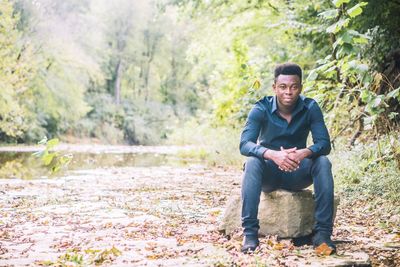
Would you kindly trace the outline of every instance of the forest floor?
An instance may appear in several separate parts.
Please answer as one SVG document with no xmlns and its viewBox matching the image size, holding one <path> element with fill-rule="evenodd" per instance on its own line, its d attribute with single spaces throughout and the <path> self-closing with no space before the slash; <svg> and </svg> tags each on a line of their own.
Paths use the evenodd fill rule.
<svg viewBox="0 0 400 267">
<path fill-rule="evenodd" d="M 261 248 L 253 255 L 243 255 L 240 251 L 242 238 L 239 233 L 228 239 L 217 230 L 226 203 L 232 190 L 240 187 L 241 170 L 227 167 L 209 167 L 193 164 L 184 166 L 133 167 L 112 167 L 70 171 L 67 175 L 58 178 L 26 180 L 18 179 L 0 179 L 0 266 L 82 266 L 93 265 L 116 266 L 311 266 L 333 266 L 332 261 L 339 259 L 349 252 L 360 253 L 360 258 L 368 254 L 372 266 L 400 266 L 400 252 L 399 215 L 387 213 L 375 202 L 357 201 L 350 205 L 342 200 L 338 208 L 333 239 L 342 241 L 338 244 L 338 256 L 317 257 L 310 246 L 296 247 L 288 240 L 279 240 L 274 236 L 261 238 Z"/>
</svg>

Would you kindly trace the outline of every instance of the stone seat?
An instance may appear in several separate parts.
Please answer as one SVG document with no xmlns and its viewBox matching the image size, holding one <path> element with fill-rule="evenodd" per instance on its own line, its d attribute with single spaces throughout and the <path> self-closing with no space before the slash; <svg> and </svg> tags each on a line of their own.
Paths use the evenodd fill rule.
<svg viewBox="0 0 400 267">
<path fill-rule="evenodd" d="M 260 224 L 259 234 L 263 235 L 276 235 L 282 238 L 295 238 L 309 235 L 312 231 L 314 223 L 314 209 L 315 205 L 313 197 L 312 191 L 307 189 L 295 192 L 283 190 L 279 190 L 269 193 L 261 192 L 258 217 Z M 241 227 L 241 193 L 240 189 L 234 189 L 227 204 L 219 230 L 223 232 L 227 235 L 231 235 L 235 230 Z M 334 217 L 335 218 L 337 206 L 340 200 L 335 196 Z"/>
</svg>

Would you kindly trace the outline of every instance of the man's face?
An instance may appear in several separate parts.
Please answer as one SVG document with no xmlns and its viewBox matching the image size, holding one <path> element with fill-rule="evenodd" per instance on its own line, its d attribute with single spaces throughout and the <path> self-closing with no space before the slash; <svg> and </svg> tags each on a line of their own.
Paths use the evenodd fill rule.
<svg viewBox="0 0 400 267">
<path fill-rule="evenodd" d="M 281 107 L 293 108 L 297 101 L 302 90 L 302 85 L 300 79 L 297 75 L 282 75 L 282 74 L 277 77 L 275 82 L 273 85 L 273 89 L 277 97 L 277 99 Z"/>
</svg>

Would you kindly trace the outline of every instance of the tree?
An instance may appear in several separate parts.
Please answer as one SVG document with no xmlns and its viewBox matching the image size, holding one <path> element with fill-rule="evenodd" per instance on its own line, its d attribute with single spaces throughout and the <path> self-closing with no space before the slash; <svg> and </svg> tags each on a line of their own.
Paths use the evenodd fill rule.
<svg viewBox="0 0 400 267">
<path fill-rule="evenodd" d="M 32 99 L 25 99 L 31 95 L 30 88 L 30 83 L 36 72 L 36 68 L 35 61 L 32 57 L 32 48 L 29 43 L 23 42 L 20 31 L 16 28 L 19 20 L 19 15 L 14 13 L 13 4 L 9 1 L 0 1 L 0 86 L 1 90 L 0 99 L 0 138 L 8 140 L 10 138 L 20 138 L 28 127 L 30 112 L 24 104 L 29 103 Z"/>
</svg>

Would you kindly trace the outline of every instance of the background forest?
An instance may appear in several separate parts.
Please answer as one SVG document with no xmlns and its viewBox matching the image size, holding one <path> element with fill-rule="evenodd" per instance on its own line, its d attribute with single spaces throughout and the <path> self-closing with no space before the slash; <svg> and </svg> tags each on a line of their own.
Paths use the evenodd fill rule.
<svg viewBox="0 0 400 267">
<path fill-rule="evenodd" d="M 361 191 L 367 196 L 378 195 L 395 202 L 400 200 L 400 185 L 398 176 L 400 165 L 399 123 L 400 99 L 400 1 L 312 0 L 308 1 L 290 0 L 224 0 L 206 1 L 186 0 L 152 1 L 114 0 L 0 0 L 0 141 L 4 143 L 35 143 L 44 137 L 59 137 L 66 142 L 96 142 L 116 144 L 161 144 L 198 145 L 192 156 L 206 158 L 213 163 L 237 164 L 243 160 L 238 153 L 239 135 L 249 110 L 257 99 L 270 93 L 273 67 L 280 62 L 293 61 L 304 67 L 304 95 L 316 98 L 324 110 L 335 150 L 332 155 L 339 185 L 346 192 Z"/>
</svg>

